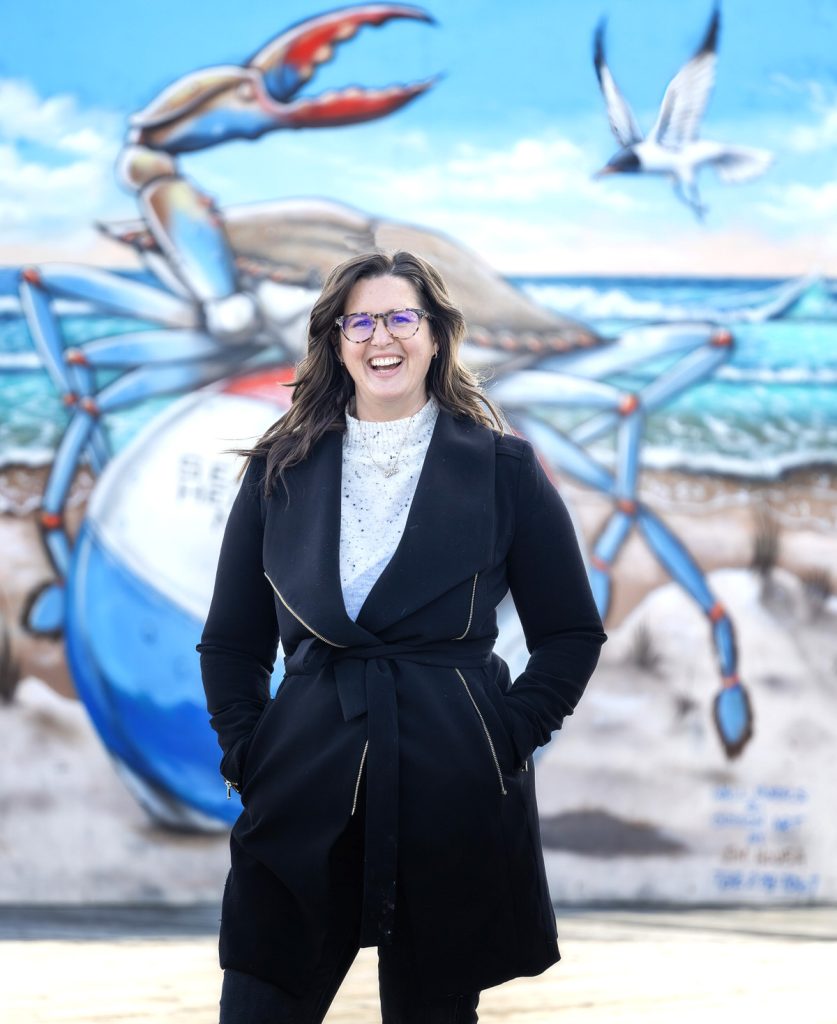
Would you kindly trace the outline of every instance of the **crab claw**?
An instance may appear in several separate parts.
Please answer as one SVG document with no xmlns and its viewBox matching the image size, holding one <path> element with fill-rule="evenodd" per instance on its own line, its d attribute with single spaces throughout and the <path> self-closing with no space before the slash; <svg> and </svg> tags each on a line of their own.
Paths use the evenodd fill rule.
<svg viewBox="0 0 837 1024">
<path fill-rule="evenodd" d="M 278 129 L 345 125 L 374 119 L 395 111 L 431 87 L 437 79 L 370 90 L 356 86 L 314 97 L 297 97 L 299 90 L 312 76 L 318 66 L 330 60 L 335 46 L 355 35 L 364 24 L 377 26 L 400 17 L 432 23 L 433 19 L 418 7 L 390 4 L 367 4 L 336 10 L 301 23 L 281 33 L 252 57 L 244 66 L 224 65 L 192 71 L 164 89 L 151 103 L 131 117 L 131 142 L 142 156 L 149 150 L 175 155 L 213 147 L 233 139 L 254 139 Z"/>
<path fill-rule="evenodd" d="M 271 98 L 284 105 L 281 117 L 282 124 L 290 128 L 339 126 L 374 119 L 393 112 L 430 88 L 437 79 L 407 85 L 368 90 L 356 86 L 310 98 L 292 99 L 303 85 L 311 79 L 317 67 L 332 58 L 335 46 L 350 39 L 365 25 L 380 26 L 395 18 L 406 18 L 432 23 L 435 19 L 419 8 L 406 5 L 384 4 L 368 4 L 340 9 L 302 22 L 279 35 L 249 60 L 247 66 L 260 71 L 264 87 Z"/>
<path fill-rule="evenodd" d="M 406 5 L 384 4 L 367 4 L 339 9 L 304 21 L 286 30 L 266 45 L 247 62 L 247 66 L 257 69 L 261 72 L 265 87 L 272 98 L 281 102 L 289 101 L 312 76 L 317 66 L 327 62 L 332 58 L 334 46 L 351 38 L 365 25 L 379 26 L 393 19 L 406 18 L 432 23 L 435 19 L 419 8 Z"/>
<path fill-rule="evenodd" d="M 282 114 L 282 122 L 287 128 L 330 127 L 358 123 L 384 116 L 398 109 L 420 94 L 428 90 L 438 79 L 432 79 L 405 86 L 393 86 L 383 89 L 373 90 L 351 87 L 344 90 L 330 92 L 308 99 L 303 99 L 289 103 Z"/>
</svg>

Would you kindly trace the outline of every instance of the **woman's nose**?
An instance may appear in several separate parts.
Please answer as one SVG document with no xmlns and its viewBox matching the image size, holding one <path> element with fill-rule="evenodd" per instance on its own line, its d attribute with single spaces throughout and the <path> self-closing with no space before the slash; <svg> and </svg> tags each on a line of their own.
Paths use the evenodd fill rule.
<svg viewBox="0 0 837 1024">
<path fill-rule="evenodd" d="M 378 317 L 375 321 L 375 325 L 372 336 L 370 340 L 370 344 L 387 345 L 391 342 L 391 337 L 386 328 L 384 317 Z"/>
</svg>

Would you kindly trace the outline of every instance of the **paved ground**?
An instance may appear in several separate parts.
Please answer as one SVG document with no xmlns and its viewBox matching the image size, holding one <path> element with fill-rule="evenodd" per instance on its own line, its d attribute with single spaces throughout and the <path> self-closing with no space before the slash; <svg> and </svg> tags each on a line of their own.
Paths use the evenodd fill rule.
<svg viewBox="0 0 837 1024">
<path fill-rule="evenodd" d="M 482 1024 L 522 1024 L 672 1024 L 837 1024 L 837 908 L 799 908 L 795 909 L 658 911 L 592 910 L 560 913 L 562 962 L 542 977 L 518 981 L 484 993 L 480 1007 Z M 152 1024 L 214 1024 L 219 980 L 216 960 L 217 907 L 161 909 L 144 907 L 93 908 L 7 907 L 0 907 L 0 1020 L 4 1024 L 95 1024 Z M 374 951 L 362 950 L 327 1019 L 328 1024 L 378 1024 Z"/>
</svg>

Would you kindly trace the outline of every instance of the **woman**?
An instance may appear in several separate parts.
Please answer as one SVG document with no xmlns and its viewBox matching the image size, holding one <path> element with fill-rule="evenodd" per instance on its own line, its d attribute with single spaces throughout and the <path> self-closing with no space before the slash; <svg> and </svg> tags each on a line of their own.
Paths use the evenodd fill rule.
<svg viewBox="0 0 837 1024">
<path fill-rule="evenodd" d="M 244 809 L 231 832 L 231 868 L 224 894 L 220 939 L 223 1023 L 320 1022 L 360 946 L 378 945 L 383 1024 L 475 1022 L 479 991 L 516 976 L 538 974 L 558 959 L 555 925 L 541 854 L 531 755 L 571 713 L 594 669 L 604 637 L 568 515 L 527 442 L 503 432 L 500 416 L 458 357 L 466 326 L 437 271 L 417 256 L 400 252 L 357 256 L 334 269 L 311 313 L 307 354 L 298 368 L 291 408 L 253 448 L 224 536 L 212 603 L 199 649 L 209 711 L 223 752 L 221 773 L 241 794 Z M 506 664 L 492 650 L 497 631 L 495 608 L 510 588 L 532 657 L 513 687 Z M 283 683 L 271 701 L 269 683 L 280 636 L 285 657 Z"/>
</svg>

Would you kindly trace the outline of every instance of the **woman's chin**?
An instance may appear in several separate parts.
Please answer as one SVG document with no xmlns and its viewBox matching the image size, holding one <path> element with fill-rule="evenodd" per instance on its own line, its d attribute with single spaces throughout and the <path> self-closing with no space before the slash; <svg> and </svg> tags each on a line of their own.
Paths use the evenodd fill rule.
<svg viewBox="0 0 837 1024">
<path fill-rule="evenodd" d="M 422 389 L 417 390 L 404 388 L 400 383 L 393 382 L 393 386 L 387 386 L 385 382 L 379 381 L 376 386 L 356 390 L 356 399 L 359 418 L 397 419 L 409 417 L 425 404 L 427 397 L 426 392 Z"/>
</svg>

